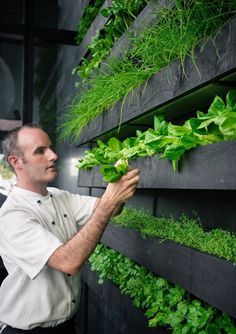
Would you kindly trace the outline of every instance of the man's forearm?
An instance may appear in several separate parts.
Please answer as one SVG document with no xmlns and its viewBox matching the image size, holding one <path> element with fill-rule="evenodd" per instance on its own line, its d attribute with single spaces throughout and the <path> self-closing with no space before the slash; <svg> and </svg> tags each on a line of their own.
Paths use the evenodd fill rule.
<svg viewBox="0 0 236 334">
<path fill-rule="evenodd" d="M 113 215 L 119 208 L 112 205 L 107 205 L 108 203 L 104 203 L 104 199 L 100 199 L 96 208 L 93 214 L 90 219 L 84 227 L 70 240 L 65 244 L 59 247 L 53 254 L 48 261 L 48 265 L 53 267 L 58 270 L 65 272 L 69 274 L 73 274 L 77 272 L 90 255 L 96 246 L 100 239 L 110 219 Z"/>
<path fill-rule="evenodd" d="M 87 223 L 73 238 L 63 245 L 57 248 L 50 257 L 47 263 L 52 268 L 71 274 L 73 274 L 77 272 L 93 251 L 100 239 L 109 221 L 112 216 L 118 214 L 126 200 L 133 196 L 139 179 L 139 170 L 134 170 L 129 172 L 118 181 L 112 184 L 108 184 L 105 192 L 99 201 L 97 201 L 98 205 Z"/>
<path fill-rule="evenodd" d="M 112 214 L 112 217 L 115 216 L 119 215 L 122 211 L 124 207 L 125 203 L 122 203 L 122 204 L 115 208 L 115 209 Z M 100 199 L 101 198 L 98 199 L 96 205 L 97 203 L 96 208 L 98 204 L 99 204 L 100 200 Z"/>
</svg>

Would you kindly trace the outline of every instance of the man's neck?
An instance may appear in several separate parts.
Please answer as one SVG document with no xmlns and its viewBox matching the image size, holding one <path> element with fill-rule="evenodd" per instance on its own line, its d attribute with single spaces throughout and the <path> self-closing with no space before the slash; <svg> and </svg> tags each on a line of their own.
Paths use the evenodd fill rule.
<svg viewBox="0 0 236 334">
<path fill-rule="evenodd" d="M 36 184 L 24 183 L 17 181 L 17 182 L 16 186 L 23 189 L 37 193 L 43 196 L 46 196 L 48 192 L 47 189 L 47 184 Z"/>
</svg>

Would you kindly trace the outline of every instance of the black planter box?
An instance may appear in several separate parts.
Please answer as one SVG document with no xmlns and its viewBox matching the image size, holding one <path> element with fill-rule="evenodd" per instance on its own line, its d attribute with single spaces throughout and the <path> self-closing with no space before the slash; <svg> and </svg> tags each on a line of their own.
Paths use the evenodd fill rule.
<svg viewBox="0 0 236 334">
<path fill-rule="evenodd" d="M 87 309 L 85 310 L 87 317 L 87 333 L 99 333 L 103 334 L 107 333 L 126 334 L 167 334 L 171 332 L 159 327 L 155 328 L 149 328 L 147 319 L 144 315 L 143 311 L 133 306 L 130 298 L 121 293 L 118 287 L 108 280 L 105 280 L 103 284 L 98 284 L 98 276 L 96 273 L 91 271 L 89 265 L 84 265 L 82 271 L 82 278 L 87 285 L 88 286 L 86 299 Z"/>
<path fill-rule="evenodd" d="M 179 164 L 179 172 L 174 172 L 170 161 L 166 159 L 160 160 L 156 155 L 152 157 L 139 158 L 130 162 L 132 168 L 139 168 L 141 173 L 140 178 L 139 188 L 191 189 L 201 189 L 236 190 L 236 141 L 229 141 L 227 142 L 221 142 L 199 147 L 186 152 Z M 104 187 L 107 185 L 102 178 L 99 167 L 96 167 L 89 170 L 79 170 L 78 179 L 78 186 L 83 187 Z"/>
<path fill-rule="evenodd" d="M 229 75 L 236 71 L 236 18 L 234 17 L 228 24 L 224 26 L 213 41 L 210 38 L 202 51 L 200 45 L 194 52 L 197 69 L 190 56 L 185 58 L 184 65 L 184 74 L 183 67 L 178 60 L 176 61 L 153 76 L 148 82 L 136 89 L 136 91 L 129 95 L 122 107 L 122 102 L 118 102 L 111 110 L 103 113 L 90 123 L 82 130 L 78 146 L 95 139 L 100 138 L 105 134 L 113 131 L 113 135 L 118 135 L 117 130 L 120 124 L 123 126 L 135 125 L 140 118 L 142 123 L 152 125 L 153 115 L 153 110 L 158 108 L 158 113 L 163 113 L 169 117 L 176 117 L 180 114 L 185 114 L 204 107 L 210 104 L 216 94 L 225 95 L 230 88 L 225 80 L 233 80 Z M 224 78 L 225 78 L 219 86 L 218 81 Z"/>
<path fill-rule="evenodd" d="M 138 35 L 142 31 L 144 27 L 148 26 L 150 27 L 156 21 L 156 17 L 155 13 L 158 9 L 163 8 L 171 8 L 175 6 L 175 1 L 165 0 L 151 0 L 145 7 L 130 26 L 121 37 L 117 40 L 115 44 L 112 48 L 108 56 L 102 65 L 105 69 L 104 63 L 105 65 L 110 57 L 115 58 L 122 58 L 124 54 L 124 49 L 126 53 L 132 46 L 132 38 Z"/>
<path fill-rule="evenodd" d="M 114 249 L 157 274 L 158 275 L 183 288 L 195 296 L 235 318 L 236 318 L 236 266 L 231 262 L 175 243 L 173 241 L 163 240 L 159 238 L 142 238 L 141 234 L 137 231 L 122 227 L 109 224 L 101 240 L 104 244 Z"/>
<path fill-rule="evenodd" d="M 105 17 L 100 14 L 98 14 L 88 30 L 83 40 L 80 44 L 78 48 L 76 60 L 78 65 L 81 61 L 83 57 L 85 57 L 88 52 L 88 49 L 87 45 L 91 42 L 92 37 L 93 37 L 96 35 L 97 31 L 101 30 L 106 23 L 108 21 L 109 17 Z M 105 8 L 110 6 L 111 4 L 111 0 L 106 0 L 103 5 L 102 8 Z"/>
</svg>

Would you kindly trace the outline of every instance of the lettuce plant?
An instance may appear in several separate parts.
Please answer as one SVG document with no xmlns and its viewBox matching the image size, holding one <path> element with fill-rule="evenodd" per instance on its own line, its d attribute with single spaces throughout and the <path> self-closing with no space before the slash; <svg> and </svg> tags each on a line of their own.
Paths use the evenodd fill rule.
<svg viewBox="0 0 236 334">
<path fill-rule="evenodd" d="M 128 168 L 124 164 L 124 169 L 120 175 L 114 165 L 117 160 L 121 159 L 126 160 L 132 160 L 139 157 L 151 156 L 155 154 L 159 154 L 159 159 L 167 158 L 172 161 L 173 168 L 176 172 L 179 161 L 186 151 L 199 146 L 210 144 L 222 141 L 236 140 L 236 90 L 230 90 L 226 97 L 226 102 L 220 97 L 216 95 L 206 114 L 198 110 L 196 117 L 189 118 L 182 126 L 173 124 L 164 120 L 162 116 L 155 116 L 154 121 L 154 129 L 151 128 L 144 132 L 138 130 L 135 137 L 126 138 L 123 142 L 114 137 L 109 139 L 107 143 L 102 142 L 101 140 L 97 141 L 98 146 L 89 151 L 85 151 L 85 156 L 79 162 L 77 168 L 90 168 L 96 166 L 101 166 L 101 172 L 104 176 L 104 180 L 110 182 L 118 180 L 125 172 Z"/>
</svg>

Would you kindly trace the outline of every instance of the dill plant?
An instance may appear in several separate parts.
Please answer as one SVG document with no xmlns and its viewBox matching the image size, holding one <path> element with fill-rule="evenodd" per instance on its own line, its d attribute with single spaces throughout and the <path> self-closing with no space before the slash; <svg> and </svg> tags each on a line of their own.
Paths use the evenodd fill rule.
<svg viewBox="0 0 236 334">
<path fill-rule="evenodd" d="M 172 9 L 161 9 L 156 12 L 157 17 L 162 17 L 154 25 L 143 30 L 140 35 L 133 39 L 133 48 L 131 53 L 134 58 L 142 59 L 143 66 L 152 68 L 154 73 L 171 63 L 174 59 L 179 59 L 183 65 L 184 58 L 188 55 L 192 57 L 195 62 L 193 50 L 202 41 L 202 49 L 210 35 L 213 38 L 216 33 L 235 12 L 236 8 L 236 4 L 234 0 L 215 0 L 211 1 L 207 0 L 187 0 L 189 1 L 176 0 L 175 5 Z"/>
<path fill-rule="evenodd" d="M 119 100 L 125 100 L 130 92 L 132 92 L 143 83 L 148 81 L 150 77 L 178 58 L 183 65 L 184 57 L 191 55 L 193 62 L 195 62 L 194 55 L 194 48 L 201 42 L 202 49 L 210 35 L 214 39 L 214 37 L 218 31 L 236 12 L 236 4 L 235 0 L 228 0 L 224 1 L 220 0 L 176 0 L 175 5 L 172 9 L 161 8 L 156 11 L 156 22 L 150 27 L 144 28 L 142 33 L 132 39 L 132 45 L 131 49 L 123 59 L 112 59 L 107 62 L 106 71 L 101 69 L 94 73 L 92 77 L 83 82 L 83 90 L 79 90 L 78 94 L 60 121 L 58 129 L 59 141 L 69 140 L 73 142 L 78 142 L 81 131 L 86 125 L 89 122 L 105 111 L 110 111 Z"/>
<path fill-rule="evenodd" d="M 82 94 L 75 98 L 70 107 L 69 105 L 69 110 L 65 117 L 63 115 L 61 118 L 58 134 L 59 140 L 70 139 L 71 143 L 76 143 L 79 139 L 81 130 L 93 119 L 103 112 L 111 108 L 122 98 L 130 93 L 150 76 L 150 73 L 147 69 L 145 72 L 127 59 L 121 63 L 114 61 L 109 67 L 109 73 L 101 72 L 97 75 L 91 78 L 86 80 L 86 88 L 83 87 L 84 90 Z"/>
</svg>

